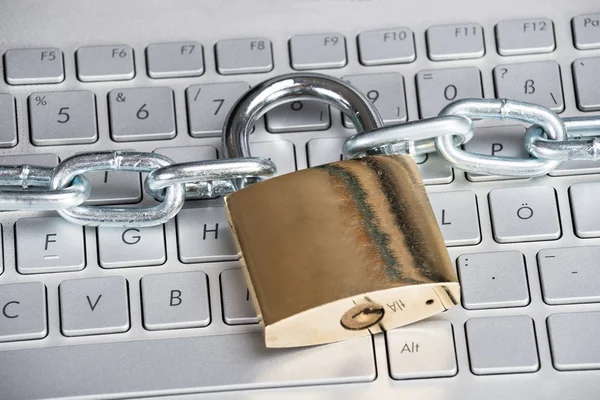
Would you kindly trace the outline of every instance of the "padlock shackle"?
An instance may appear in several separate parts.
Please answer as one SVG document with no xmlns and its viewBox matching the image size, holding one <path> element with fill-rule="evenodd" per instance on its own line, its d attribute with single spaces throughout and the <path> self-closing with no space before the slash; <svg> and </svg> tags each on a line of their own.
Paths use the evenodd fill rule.
<svg viewBox="0 0 600 400">
<path fill-rule="evenodd" d="M 256 121 L 268 111 L 282 104 L 305 100 L 315 100 L 323 102 L 338 109 L 349 118 L 356 128 L 357 133 L 378 128 L 383 126 L 383 120 L 371 101 L 355 87 L 339 79 L 316 73 L 293 73 L 276 77 L 265 81 L 247 91 L 232 107 L 225 120 L 222 136 L 223 155 L 229 158 L 250 157 L 249 136 Z"/>
</svg>

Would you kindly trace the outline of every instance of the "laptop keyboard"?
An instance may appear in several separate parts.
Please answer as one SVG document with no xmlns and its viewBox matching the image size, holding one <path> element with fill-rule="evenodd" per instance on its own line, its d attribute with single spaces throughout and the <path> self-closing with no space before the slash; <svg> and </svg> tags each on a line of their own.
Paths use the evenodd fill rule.
<svg viewBox="0 0 600 400">
<path fill-rule="evenodd" d="M 600 224 L 595 202 L 600 195 L 599 162 L 567 161 L 545 178 L 523 179 L 468 174 L 451 168 L 436 153 L 416 158 L 439 225 L 462 284 L 462 305 L 445 314 L 379 336 L 304 349 L 266 350 L 237 259 L 221 199 L 188 201 L 176 218 L 163 226 L 139 228 L 95 228 L 73 225 L 51 212 L 6 212 L 0 215 L 0 391 L 12 399 L 70 397 L 114 398 L 264 388 L 346 384 L 367 394 L 369 385 L 382 385 L 390 396 L 404 384 L 442 385 L 466 376 L 491 375 L 497 378 L 541 375 L 545 380 L 563 371 L 599 371 L 600 351 L 595 339 L 600 336 L 600 273 L 598 267 Z M 82 151 L 123 150 L 155 151 L 179 162 L 217 159 L 220 155 L 220 133 L 229 108 L 250 86 L 283 72 L 317 70 L 348 80 L 371 99 L 388 125 L 434 116 L 450 101 L 471 97 L 503 97 L 541 104 L 563 115 L 597 115 L 600 110 L 600 13 L 576 14 L 562 18 L 505 19 L 489 23 L 432 24 L 426 29 L 400 25 L 387 30 L 376 24 L 354 33 L 318 30 L 283 36 L 222 37 L 213 42 L 191 37 L 140 45 L 85 43 L 68 49 L 40 38 L 39 45 L 1 47 L 5 82 L 0 85 L 0 165 L 17 164 L 57 165 L 60 160 Z M 297 101 L 272 110 L 256 125 L 251 144 L 251 154 L 272 159 L 281 174 L 342 159 L 341 144 L 354 131 L 338 111 L 320 103 Z M 88 204 L 146 204 L 155 201 L 142 191 L 143 174 L 112 172 L 88 173 L 93 189 Z M 526 156 L 522 143 L 524 126 L 482 125 L 464 149 L 488 155 Z M 88 378 L 91 370 L 103 378 Z M 392 306 L 402 311 L 401 300 Z"/>
</svg>

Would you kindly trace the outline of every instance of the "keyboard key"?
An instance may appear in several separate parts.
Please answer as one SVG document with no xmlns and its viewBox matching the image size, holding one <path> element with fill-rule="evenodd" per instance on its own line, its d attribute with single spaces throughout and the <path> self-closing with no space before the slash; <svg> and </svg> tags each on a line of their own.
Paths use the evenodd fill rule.
<svg viewBox="0 0 600 400">
<path fill-rule="evenodd" d="M 544 249 L 540 251 L 537 256 L 544 300 L 548 304 L 570 304 L 600 302 L 600 271 L 597 267 L 597 261 L 600 256 L 600 246 L 582 246 L 578 247 Z"/>
<path fill-rule="evenodd" d="M 416 56 L 413 31 L 408 28 L 397 28 L 395 29 L 386 29 L 362 32 L 358 36 L 358 47 L 360 58 L 360 62 L 364 65 L 368 66 L 392 64 L 409 63 L 414 61 Z"/>
<path fill-rule="evenodd" d="M 600 163 L 595 161 L 585 160 L 568 160 L 562 162 L 557 168 L 551 171 L 548 175 L 553 176 L 561 176 L 578 175 L 600 173 Z"/>
<path fill-rule="evenodd" d="M 141 182 L 139 173 L 135 173 L 119 171 L 97 171 L 84 174 L 92 188 L 90 195 L 85 204 L 105 205 L 112 204 L 120 204 L 137 203 L 142 199 Z"/>
<path fill-rule="evenodd" d="M 299 35 L 292 37 L 289 43 L 290 47 L 291 67 L 297 70 L 305 70 L 321 68 L 340 68 L 345 66 L 347 62 L 345 37 L 338 33 L 332 33 L 330 34 L 319 34 Z"/>
<path fill-rule="evenodd" d="M 516 126 L 505 126 L 477 128 L 473 139 L 463 145 L 464 149 L 469 152 L 486 155 L 497 156 L 506 156 L 524 158 L 529 158 L 530 154 L 525 149 L 523 145 L 524 141 L 525 127 L 518 125 Z M 516 179 L 515 177 L 511 177 L 495 175 L 487 175 L 470 173 L 466 173 L 466 177 L 471 181 L 476 182 L 499 180 Z"/>
<path fill-rule="evenodd" d="M 112 398 L 140 397 L 147 398 L 166 394 L 179 395 L 202 392 L 283 387 L 307 385 L 371 382 L 377 377 L 371 336 L 322 346 L 291 349 L 265 349 L 263 332 L 239 334 L 217 335 L 101 343 L 72 346 L 57 346 L 20 350 L 5 350 L 0 352 L 0 365 L 12 367 L 3 369 L 3 377 L 0 381 L 0 392 L 12 400 L 71 398 L 98 398 L 99 393 Z M 33 384 L 42 378 L 50 384 L 43 385 Z"/>
<path fill-rule="evenodd" d="M 562 112 L 564 108 L 563 95 L 560 74 L 560 66 L 554 61 L 542 61 L 538 62 L 499 65 L 494 70 L 494 78 L 497 98 L 507 98 L 512 100 L 523 101 L 538 104 L 547 107 L 556 112 Z"/>
<path fill-rule="evenodd" d="M 4 71 L 7 83 L 14 85 L 27 85 L 36 84 L 59 83 L 65 79 L 62 52 L 57 48 L 38 48 L 36 49 L 8 49 L 4 55 Z"/>
<path fill-rule="evenodd" d="M 3 230 L 1 224 L 0 226 L 0 275 L 3 273 L 4 269 L 4 263 L 3 236 Z"/>
<path fill-rule="evenodd" d="M 277 140 L 279 141 L 257 142 L 250 143 L 250 149 L 253 156 L 266 158 L 274 162 L 277 168 L 277 176 L 296 171 L 296 166 L 294 146 L 293 143 L 286 140 Z"/>
<path fill-rule="evenodd" d="M 210 316 L 207 279 L 206 273 L 199 271 L 190 272 L 149 275 L 144 276 L 141 280 L 143 315 L 143 322 L 146 330 L 159 330 L 204 327 L 210 325 Z"/>
<path fill-rule="evenodd" d="M 46 293 L 45 286 L 39 282 L 0 285 L 0 342 L 27 340 L 44 338 L 48 334 L 47 326 Z"/>
<path fill-rule="evenodd" d="M 130 46 L 124 45 L 103 45 L 99 46 L 91 46 L 81 47 L 76 51 L 77 71 L 79 80 L 87 82 L 104 81 L 129 80 L 134 78 L 135 74 L 133 50 Z"/>
<path fill-rule="evenodd" d="M 166 87 L 154 87 L 150 88 L 115 89 L 109 92 L 110 129 L 112 139 L 117 142 L 168 139 L 175 137 L 176 133 L 174 114 L 173 91 Z"/>
<path fill-rule="evenodd" d="M 600 335 L 600 312 L 573 312 L 569 313 L 560 313 L 550 315 L 547 319 L 547 323 L 552 357 L 554 368 L 562 371 L 600 369 L 600 348 L 597 343 L 597 339 Z"/>
<path fill-rule="evenodd" d="M 472 372 L 477 375 L 535 372 L 539 369 L 539 363 L 533 321 L 529 316 L 504 316 L 500 317 L 470 318 L 465 324 L 468 347 L 468 351 Z"/>
<path fill-rule="evenodd" d="M 597 200 L 600 195 L 600 182 L 588 182 L 584 183 L 573 184 L 569 190 L 569 194 L 575 234 L 579 237 L 584 238 L 600 237 L 600 216 L 597 212 Z"/>
<path fill-rule="evenodd" d="M 228 83 L 193 85 L 187 88 L 186 93 L 189 130 L 190 135 L 194 137 L 221 136 L 222 131 L 226 116 L 240 96 L 246 92 L 250 87 L 246 82 L 231 82 Z"/>
<path fill-rule="evenodd" d="M 0 93 L 0 148 L 14 147 L 17 143 L 17 124 L 15 108 L 15 100 L 10 94 L 4 93 Z"/>
<path fill-rule="evenodd" d="M 451 183 L 454 177 L 452 167 L 437 154 L 430 153 L 425 155 L 417 156 L 415 159 L 419 169 L 422 179 L 426 185 L 437 184 L 444 184 Z"/>
<path fill-rule="evenodd" d="M 59 162 L 59 158 L 54 154 L 20 154 L 14 155 L 0 156 L 0 166 L 13 165 L 31 165 L 53 167 L 57 166 Z"/>
<path fill-rule="evenodd" d="M 462 24 L 458 25 L 451 25 L 433 26 L 426 31 L 426 36 L 429 58 L 433 61 L 439 61 L 463 59 L 470 59 L 483 57 L 485 53 L 485 49 L 483 37 L 483 30 L 480 24 Z"/>
<path fill-rule="evenodd" d="M 415 323 L 400 329 L 396 329 L 386 332 L 388 357 L 390 366 L 390 374 L 393 379 L 404 379 L 446 377 L 454 376 L 458 372 L 454 343 L 452 326 L 450 322 L 443 320 L 428 320 Z"/>
<path fill-rule="evenodd" d="M 127 282 L 122 276 L 66 280 L 59 285 L 61 326 L 62 333 L 66 336 L 78 336 L 126 332 L 129 328 L 129 311 L 127 289 Z"/>
<path fill-rule="evenodd" d="M 522 254 L 517 251 L 506 251 L 502 252 L 480 253 L 463 254 L 457 259 L 459 277 L 461 282 L 463 306 L 468 309 L 484 309 L 514 307 L 522 307 L 528 305 L 530 301 L 524 259 Z"/>
<path fill-rule="evenodd" d="M 429 198 L 446 245 L 449 246 L 457 246 L 478 244 L 481 240 L 479 221 L 476 197 L 474 193 L 470 191 L 455 191 L 457 192 L 429 193 Z"/>
<path fill-rule="evenodd" d="M 395 124 L 407 121 L 407 116 L 405 100 L 404 80 L 401 74 L 395 73 L 383 73 L 381 74 L 371 74 L 347 76 L 343 78 L 364 93 L 376 107 L 380 114 L 385 124 Z M 353 126 L 348 118 L 344 116 L 344 125 L 349 128 L 353 128 Z"/>
<path fill-rule="evenodd" d="M 214 160 L 218 158 L 217 149 L 212 146 L 206 145 L 204 146 L 169 147 L 155 149 L 154 152 L 165 156 L 171 159 L 177 163 L 193 162 L 207 160 Z"/>
<path fill-rule="evenodd" d="M 253 307 L 252 300 L 241 270 L 239 269 L 229 269 L 221 272 L 220 277 L 224 322 L 229 325 L 250 324 L 255 324 L 259 322 L 256 312 Z"/>
<path fill-rule="evenodd" d="M 91 91 L 80 91 L 50 92 L 41 92 L 33 93 L 28 97 L 31 140 L 33 144 L 38 146 L 72 144 L 82 144 L 93 143 L 98 139 L 95 96 Z"/>
<path fill-rule="evenodd" d="M 572 65 L 575 88 L 576 93 L 577 107 L 582 111 L 600 111 L 600 82 L 597 78 L 597 71 L 600 70 L 600 57 L 576 59 Z M 600 34 L 600 27 L 598 31 Z"/>
<path fill-rule="evenodd" d="M 219 40 L 216 45 L 216 57 L 217 69 L 220 74 L 225 75 L 268 72 L 273 69 L 272 50 L 271 42 L 267 38 L 260 37 L 256 38 Z"/>
<path fill-rule="evenodd" d="M 146 50 L 148 75 L 152 78 L 167 78 L 182 77 L 201 76 L 204 72 L 204 66 L 203 49 L 202 45 L 194 41 L 192 42 L 158 43 L 149 45 Z"/>
<path fill-rule="evenodd" d="M 184 263 L 207 262 L 216 261 L 239 260 L 238 253 L 235 247 L 233 240 L 223 207 L 206 207 L 204 208 L 189 208 L 181 210 L 176 218 L 177 224 L 177 241 L 180 260 Z"/>
<path fill-rule="evenodd" d="M 489 194 L 489 199 L 493 231 L 495 240 L 500 243 L 506 243 L 523 242 L 558 239 L 561 235 L 561 230 L 554 188 L 547 186 L 530 186 L 528 187 L 520 187 L 493 189 Z"/>
<path fill-rule="evenodd" d="M 270 111 L 266 115 L 266 127 L 269 132 L 276 133 L 296 132 L 307 131 L 325 130 L 329 128 L 331 123 L 329 106 L 323 102 L 313 101 L 295 101 L 293 102 L 281 105 Z"/>
<path fill-rule="evenodd" d="M 483 97 L 480 72 L 477 68 L 473 67 L 432 70 L 425 70 L 418 73 L 416 78 L 419 103 L 419 109 L 421 118 L 425 118 L 437 116 L 443 107 L 452 101 L 464 98 L 478 98 Z"/>
<path fill-rule="evenodd" d="M 573 36 L 575 47 L 580 50 L 595 49 L 600 48 L 600 13 L 593 14 L 581 15 L 573 18 L 572 22 Z"/>
<path fill-rule="evenodd" d="M 85 266 L 84 243 L 84 234 L 83 227 L 69 222 L 60 217 L 38 217 L 36 218 L 27 218 L 18 220 L 15 225 L 16 235 L 16 263 L 18 272 L 22 274 L 31 274 L 74 271 L 82 270 Z"/>
<path fill-rule="evenodd" d="M 99 253 L 99 263 L 102 268 L 116 268 L 161 265 L 166 261 L 164 230 L 162 225 L 139 228 L 133 228 L 101 227 L 97 229 Z"/>
<path fill-rule="evenodd" d="M 553 23 L 549 18 L 541 18 L 539 19 L 532 19 L 501 21 L 496 26 L 496 40 L 499 54 L 505 56 L 529 54 L 546 53 L 554 51 L 555 47 Z"/>
</svg>

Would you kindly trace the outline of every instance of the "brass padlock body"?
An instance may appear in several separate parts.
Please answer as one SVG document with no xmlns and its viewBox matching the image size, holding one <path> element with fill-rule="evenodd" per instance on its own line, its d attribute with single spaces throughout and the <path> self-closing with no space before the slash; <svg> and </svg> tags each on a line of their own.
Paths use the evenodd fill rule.
<svg viewBox="0 0 600 400">
<path fill-rule="evenodd" d="M 226 211 L 236 244 L 241 254 L 241 263 L 257 314 L 264 328 L 267 347 L 294 347 L 332 342 L 367 335 L 411 323 L 445 310 L 459 302 L 460 291 L 457 277 L 448 254 L 416 164 L 411 157 L 402 155 L 386 156 L 381 155 L 342 161 L 298 171 L 252 185 L 225 197 Z"/>
</svg>

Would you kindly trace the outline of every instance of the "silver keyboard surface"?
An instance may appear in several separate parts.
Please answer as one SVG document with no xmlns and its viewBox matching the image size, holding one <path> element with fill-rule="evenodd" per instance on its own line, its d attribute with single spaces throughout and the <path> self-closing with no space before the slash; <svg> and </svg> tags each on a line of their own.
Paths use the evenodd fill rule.
<svg viewBox="0 0 600 400">
<path fill-rule="evenodd" d="M 596 399 L 600 390 L 600 218 L 595 208 L 600 192 L 600 162 L 569 161 L 544 178 L 518 179 L 470 174 L 450 168 L 435 154 L 417 158 L 437 219 L 463 287 L 462 304 L 442 315 L 378 336 L 305 349 L 266 350 L 238 263 L 220 198 L 188 202 L 177 218 L 158 228 L 84 228 L 68 223 L 52 212 L 1 212 L 0 221 L 0 399 L 102 399 L 150 397 L 216 399 L 412 398 L 425 399 Z M 82 2 L 25 0 L 0 4 L 0 165 L 24 163 L 50 165 L 79 152 L 122 149 L 162 153 L 178 162 L 220 157 L 220 130 L 229 107 L 247 88 L 275 75 L 295 71 L 318 71 L 351 81 L 373 101 L 389 125 L 434 116 L 447 102 L 466 97 L 506 97 L 543 104 L 564 116 L 600 115 L 600 5 L 597 0 L 549 1 L 407 0 L 207 1 L 123 1 Z M 251 140 L 252 154 L 273 159 L 280 174 L 341 159 L 341 143 L 353 133 L 338 111 L 314 102 L 294 102 L 271 111 L 255 127 Z M 90 173 L 93 204 L 145 204 L 153 202 L 142 190 L 142 176 L 128 173 Z M 488 122 L 480 125 L 467 150 L 496 155 L 522 155 L 523 126 Z"/>
</svg>

